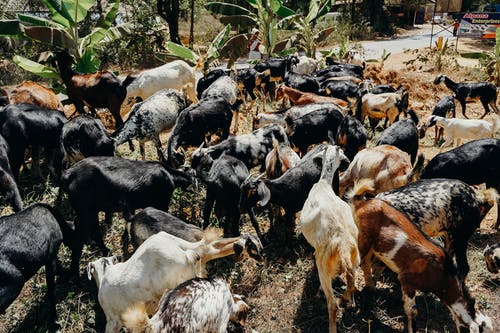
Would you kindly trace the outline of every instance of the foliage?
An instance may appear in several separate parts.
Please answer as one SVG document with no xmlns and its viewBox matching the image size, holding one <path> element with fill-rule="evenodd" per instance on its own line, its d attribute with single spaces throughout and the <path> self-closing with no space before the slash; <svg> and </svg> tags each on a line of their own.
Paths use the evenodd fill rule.
<svg viewBox="0 0 500 333">
<path fill-rule="evenodd" d="M 358 43 L 352 43 L 348 36 L 342 36 L 338 46 L 333 48 L 328 51 L 318 51 L 322 54 L 323 58 L 330 58 L 337 62 L 346 62 L 349 55 L 349 51 L 354 50 L 362 51 L 362 46 Z"/>
<path fill-rule="evenodd" d="M 50 50 L 57 49 L 66 49 L 77 59 L 76 68 L 85 73 L 94 72 L 100 68 L 100 62 L 95 55 L 95 50 L 101 47 L 108 42 L 119 39 L 129 32 L 129 24 L 112 26 L 117 15 L 120 1 L 116 0 L 109 0 L 107 5 L 95 21 L 95 25 L 87 35 L 81 35 L 79 29 L 87 18 L 90 9 L 94 4 L 94 0 L 43 0 L 50 13 L 48 18 L 17 13 L 17 20 L 0 20 L 0 30 L 2 35 L 28 38 L 48 46 Z M 59 78 L 59 72 L 51 67 L 45 66 L 18 55 L 12 59 L 19 66 L 33 73 L 46 78 Z"/>
<path fill-rule="evenodd" d="M 252 7 L 253 11 L 247 9 L 241 6 L 222 2 L 211 2 L 204 5 L 208 10 L 216 14 L 222 14 L 221 21 L 225 24 L 231 23 L 234 26 L 257 27 L 260 32 L 260 37 L 261 43 L 259 51 L 266 57 L 273 55 L 277 44 L 277 31 L 288 23 L 293 18 L 297 16 L 294 11 L 283 5 L 282 0 L 245 0 Z"/>
<path fill-rule="evenodd" d="M 448 38 L 443 43 L 441 39 L 435 42 L 435 48 L 424 50 L 426 51 L 418 50 L 404 50 L 408 53 L 417 54 L 416 58 L 404 62 L 406 67 L 411 70 L 422 70 L 425 65 L 430 66 L 429 71 L 443 72 L 444 69 L 451 70 L 460 67 L 456 59 L 457 54 L 448 44 Z"/>
<path fill-rule="evenodd" d="M 495 85 L 500 86 L 500 29 L 497 28 L 496 33 L 496 39 L 494 47 L 490 51 L 469 53 L 462 54 L 462 57 L 474 59 L 479 59 L 479 62 L 486 72 L 489 78 Z"/>
</svg>

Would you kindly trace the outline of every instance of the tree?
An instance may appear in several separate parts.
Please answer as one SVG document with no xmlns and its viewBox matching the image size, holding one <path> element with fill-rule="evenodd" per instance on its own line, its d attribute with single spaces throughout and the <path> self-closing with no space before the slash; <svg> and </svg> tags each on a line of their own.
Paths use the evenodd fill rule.
<svg viewBox="0 0 500 333">
<path fill-rule="evenodd" d="M 94 5 L 94 0 L 43 0 L 50 13 L 48 18 L 31 15 L 17 14 L 17 20 L 0 20 L 0 35 L 13 36 L 20 38 L 29 38 L 48 46 L 49 50 L 60 49 L 65 49 L 76 58 L 76 71 L 83 73 L 95 72 L 100 66 L 100 62 L 95 55 L 95 49 L 108 42 L 121 38 L 130 31 L 128 24 L 113 26 L 117 14 L 120 0 L 108 0 L 108 6 L 102 9 L 102 14 L 92 20 L 95 25 L 90 29 L 88 34 L 82 34 L 80 28 L 87 16 L 90 8 Z M 19 66 L 33 73 L 46 78 L 60 79 L 59 73 L 55 68 L 38 63 L 18 55 L 12 59 Z"/>
<path fill-rule="evenodd" d="M 179 4 L 179 0 L 157 0 L 157 6 L 158 14 L 166 21 L 169 27 L 169 32 L 171 41 L 177 44 L 180 44 L 179 29 L 179 24 L 178 24 L 180 9 Z"/>
</svg>

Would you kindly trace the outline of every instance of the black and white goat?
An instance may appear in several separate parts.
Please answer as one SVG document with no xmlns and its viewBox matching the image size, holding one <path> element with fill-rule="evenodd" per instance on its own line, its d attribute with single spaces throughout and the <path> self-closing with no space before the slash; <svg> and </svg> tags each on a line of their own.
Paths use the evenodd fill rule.
<svg viewBox="0 0 500 333">
<path fill-rule="evenodd" d="M 455 257 L 460 278 L 465 280 L 469 269 L 467 258 L 467 249 L 468 241 L 499 196 L 492 189 L 475 191 L 472 187 L 461 181 L 452 179 L 436 178 L 438 179 L 423 179 L 396 189 L 378 194 L 377 198 L 384 200 L 409 217 L 411 221 L 430 237 L 445 236 L 445 248 L 451 256 Z"/>
<path fill-rule="evenodd" d="M 493 188 L 500 192 L 500 177 L 497 176 L 500 172 L 500 139 L 481 139 L 466 143 L 456 148 L 443 153 L 439 153 L 430 160 L 424 168 L 420 176 L 421 179 L 438 178 L 456 179 L 461 180 L 470 185 L 476 185 L 485 183 L 487 188 Z M 500 213 L 496 221 L 495 228 L 500 227 Z M 496 202 L 500 203 L 500 200 Z"/>
<path fill-rule="evenodd" d="M 204 142 L 210 136 L 220 131 L 220 139 L 223 140 L 228 137 L 232 119 L 232 115 L 231 104 L 222 98 L 203 99 L 180 112 L 167 144 L 166 151 L 166 159 L 170 165 L 176 166 L 184 164 L 185 158 L 185 152 L 183 147 L 192 146 L 198 146 Z"/>
<path fill-rule="evenodd" d="M 441 74 L 434 79 L 434 84 L 439 84 L 443 82 L 449 89 L 455 93 L 455 98 L 460 102 L 462 109 L 462 113 L 465 118 L 469 118 L 466 115 L 466 100 L 471 99 L 480 100 L 485 111 L 481 118 L 484 118 L 490 111 L 489 106 L 491 106 L 496 114 L 500 114 L 500 111 L 496 105 L 497 95 L 498 95 L 497 88 L 494 84 L 487 82 L 470 82 L 472 83 L 465 82 L 457 83 L 453 81 L 444 74 Z"/>
<path fill-rule="evenodd" d="M 151 319 L 149 319 L 143 303 L 137 304 L 125 312 L 123 316 L 124 326 L 134 333 L 148 332 L 152 333 L 173 332 L 195 333 L 202 332 L 226 332 L 227 326 L 230 320 L 240 325 L 244 325 L 250 307 L 243 301 L 242 297 L 231 293 L 228 283 L 221 278 L 193 278 L 170 290 L 165 291 L 162 297 L 157 311 Z"/>
<path fill-rule="evenodd" d="M 448 115 L 451 115 L 451 117 L 455 118 L 456 114 L 455 97 L 450 95 L 451 96 L 446 96 L 440 99 L 433 109 L 432 115 L 439 116 L 444 118 Z M 443 135 L 443 128 L 439 128 L 436 125 L 435 130 L 435 145 Z M 426 129 L 427 129 L 425 124 L 419 128 L 419 138 L 423 138 L 425 134 Z"/>
<path fill-rule="evenodd" d="M 61 137 L 61 148 L 63 155 L 63 161 L 67 163 L 72 164 L 90 156 L 113 156 L 115 151 L 115 141 L 110 137 L 103 124 L 100 120 L 86 114 L 82 114 L 70 120 L 62 126 Z"/>
<path fill-rule="evenodd" d="M 229 75 L 229 71 L 221 69 L 213 69 L 198 80 L 196 87 L 196 90 L 198 99 L 201 99 L 202 95 L 203 92 L 214 82 L 218 79 L 223 76 L 227 76 Z"/>
<path fill-rule="evenodd" d="M 108 250 L 104 243 L 99 226 L 98 219 L 98 212 L 103 210 L 107 214 L 114 212 L 122 212 L 128 216 L 136 209 L 150 206 L 167 211 L 174 187 L 185 187 L 191 183 L 191 178 L 182 172 L 165 167 L 158 162 L 148 161 L 136 161 L 115 157 L 89 157 L 75 164 L 64 172 L 61 180 L 63 189 L 68 195 L 70 203 L 76 213 L 75 226 L 77 233 L 76 245 L 72 250 L 71 274 L 77 275 L 78 271 L 78 266 L 83 246 L 90 234 L 104 255 L 108 254 Z"/>
<path fill-rule="evenodd" d="M 259 72 L 263 72 L 270 69 L 270 82 L 277 81 L 283 81 L 287 72 L 291 69 L 293 65 L 300 63 L 298 57 L 294 55 L 290 55 L 285 58 L 269 58 L 262 62 L 258 63 L 254 66 L 254 69 Z"/>
<path fill-rule="evenodd" d="M 72 226 L 65 221 L 57 211 L 45 204 L 35 204 L 17 213 L 0 218 L 0 233 L 1 237 L 0 256 L 0 314 L 2 314 L 17 297 L 21 291 L 25 282 L 31 278 L 41 267 L 45 266 L 48 303 L 48 324 L 56 326 L 55 289 L 55 281 L 57 254 L 62 242 L 71 247 L 72 237 Z"/>
<path fill-rule="evenodd" d="M 210 167 L 214 160 L 224 153 L 239 159 L 249 168 L 260 165 L 262 172 L 265 168 L 265 159 L 268 153 L 273 147 L 273 139 L 279 142 L 288 142 L 285 131 L 281 126 L 274 124 L 268 124 L 250 133 L 240 135 L 231 137 L 215 145 L 205 148 L 202 146 L 192 153 L 191 167 L 195 169 L 202 167 Z"/>
<path fill-rule="evenodd" d="M 173 89 L 164 89 L 155 93 L 143 101 L 134 105 L 131 110 L 128 118 L 123 125 L 112 134 L 117 146 L 130 140 L 135 139 L 139 140 L 141 156 L 145 160 L 145 150 L 144 145 L 146 141 L 152 140 L 156 147 L 159 156 L 162 157 L 162 148 L 159 135 L 163 131 L 169 130 L 174 126 L 178 116 L 181 111 L 186 108 L 189 104 L 183 93 Z"/>
</svg>

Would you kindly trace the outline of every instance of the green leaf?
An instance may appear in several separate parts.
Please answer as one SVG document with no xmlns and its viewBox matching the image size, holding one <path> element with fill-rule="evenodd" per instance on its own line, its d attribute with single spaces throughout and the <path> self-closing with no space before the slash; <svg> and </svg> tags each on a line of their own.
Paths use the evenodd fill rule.
<svg viewBox="0 0 500 333">
<path fill-rule="evenodd" d="M 72 17 L 69 13 L 67 8 L 62 0 L 44 0 L 44 2 L 51 13 L 51 18 L 56 22 L 62 25 L 67 28 L 72 27 L 75 23 Z"/>
<path fill-rule="evenodd" d="M 31 38 L 41 42 L 49 45 L 54 46 L 61 48 L 67 48 L 72 49 L 76 47 L 76 44 L 73 38 L 68 34 L 66 30 L 61 29 L 53 27 L 46 27 L 24 27 L 25 34 Z"/>
<path fill-rule="evenodd" d="M 56 22 L 43 18 L 31 15 L 17 14 L 18 19 L 23 25 L 30 26 L 49 26 L 62 28 L 63 26 L 60 25 Z"/>
<path fill-rule="evenodd" d="M 460 53 L 461 57 L 469 59 L 487 59 L 488 57 L 485 53 L 481 52 L 468 52 L 464 53 Z"/>
<path fill-rule="evenodd" d="M 31 60 L 18 55 L 13 57 L 13 62 L 22 68 L 28 71 L 45 78 L 60 79 L 60 75 L 56 70 L 52 68 L 38 63 Z"/>
<path fill-rule="evenodd" d="M 220 14 L 228 16 L 233 15 L 243 15 L 250 16 L 253 14 L 245 8 L 237 5 L 227 3 L 219 2 L 209 2 L 204 5 L 205 8 L 210 11 L 217 14 Z"/>
<path fill-rule="evenodd" d="M 18 20 L 3 20 L 1 21 L 0 22 L 0 35 L 7 36 L 16 36 L 23 35 L 24 31 L 23 27 Z"/>
<path fill-rule="evenodd" d="M 87 50 L 79 60 L 76 65 L 76 66 L 75 70 L 79 73 L 85 74 L 89 73 L 93 73 L 99 70 L 101 62 L 100 61 L 95 55 L 92 49 L 87 49 Z"/>
<path fill-rule="evenodd" d="M 165 63 L 171 62 L 175 60 L 181 60 L 185 61 L 192 66 L 196 65 L 196 62 L 192 60 L 185 58 L 177 56 L 171 53 L 158 52 L 156 53 L 155 54 L 155 58 Z"/>
<path fill-rule="evenodd" d="M 196 61 L 198 57 L 192 50 L 188 48 L 183 46 L 169 41 L 168 43 L 167 41 L 165 46 L 169 53 L 181 59 L 189 61 L 192 63 L 196 63 Z"/>
<path fill-rule="evenodd" d="M 494 49 L 495 51 L 495 56 L 497 60 L 500 56 L 500 28 L 499 30 L 497 26 L 496 31 L 496 41 Z"/>
<path fill-rule="evenodd" d="M 99 19 L 96 25 L 97 27 L 108 28 L 112 26 L 118 12 L 119 7 L 120 3 L 120 0 L 108 0 L 108 5 L 103 10 L 102 16 Z"/>
<path fill-rule="evenodd" d="M 282 5 L 282 2 L 279 0 L 270 0 L 270 8 L 273 13 L 277 13 Z M 267 0 L 263 0 L 265 1 Z"/>
<path fill-rule="evenodd" d="M 316 17 L 318 13 L 320 6 L 320 0 L 311 0 L 309 5 L 308 12 L 308 13 L 305 19 L 306 19 L 307 22 L 312 22 Z"/>
<path fill-rule="evenodd" d="M 333 2 L 332 0 L 326 0 L 322 5 L 315 18 L 316 19 L 318 19 L 323 16 L 327 14 L 330 10 L 332 6 Z"/>
<path fill-rule="evenodd" d="M 87 15 L 88 11 L 94 4 L 94 0 L 58 0 L 64 2 L 65 6 L 67 9 L 72 19 L 72 21 L 78 23 L 84 20 Z M 50 1 L 52 0 L 45 0 Z"/>
<path fill-rule="evenodd" d="M 257 8 L 259 7 L 259 3 L 258 5 L 257 0 L 246 0 L 248 4 L 252 6 L 253 8 Z M 259 0 L 261 1 L 263 0 Z"/>
<path fill-rule="evenodd" d="M 81 39 L 79 48 L 81 54 L 85 53 L 85 49 L 92 48 L 101 43 L 105 43 L 113 41 L 119 39 L 123 37 L 131 32 L 131 24 L 125 24 L 114 27 L 108 29 L 97 27 L 99 28 L 94 28 L 90 34 Z"/>
<path fill-rule="evenodd" d="M 209 47 L 206 54 L 206 59 L 217 58 L 218 56 L 218 51 L 224 44 L 227 40 L 231 29 L 231 25 L 229 24 L 224 27 L 224 29 L 220 31 L 216 37 L 214 38 Z"/>
<path fill-rule="evenodd" d="M 296 15 L 296 12 L 289 8 L 285 6 L 281 6 L 276 13 L 279 17 L 284 18 L 289 16 Z"/>
<path fill-rule="evenodd" d="M 293 48 L 289 48 L 276 53 L 277 56 L 280 57 L 284 57 L 294 53 L 297 52 L 297 48 L 295 47 L 291 47 Z"/>
<path fill-rule="evenodd" d="M 233 15 L 231 16 L 224 16 L 219 19 L 221 23 L 226 24 L 224 25 L 231 24 L 232 26 L 247 27 L 252 27 L 257 25 L 257 22 L 254 17 L 249 16 L 245 15 Z"/>
</svg>

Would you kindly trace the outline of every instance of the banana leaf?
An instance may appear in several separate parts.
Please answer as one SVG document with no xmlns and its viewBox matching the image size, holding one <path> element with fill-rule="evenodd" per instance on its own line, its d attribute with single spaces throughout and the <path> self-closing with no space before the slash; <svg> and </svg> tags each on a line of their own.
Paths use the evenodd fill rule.
<svg viewBox="0 0 500 333">
<path fill-rule="evenodd" d="M 87 15 L 88 11 L 94 4 L 95 0 L 59 0 L 63 2 L 64 2 L 65 6 L 67 9 L 71 17 L 73 22 L 78 23 L 84 20 Z"/>
<path fill-rule="evenodd" d="M 120 3 L 120 0 L 108 0 L 108 5 L 103 10 L 103 12 L 96 25 L 98 27 L 104 28 L 108 28 L 112 26 L 117 15 Z"/>
<path fill-rule="evenodd" d="M 244 15 L 234 15 L 230 16 L 224 16 L 219 19 L 221 23 L 225 25 L 230 24 L 235 27 L 237 26 L 245 28 L 248 27 L 253 27 L 257 25 L 257 22 L 255 18 L 250 16 Z"/>
<path fill-rule="evenodd" d="M 165 46 L 168 51 L 168 54 L 175 56 L 177 59 L 181 59 L 189 62 L 192 64 L 196 64 L 198 57 L 192 50 L 188 48 L 169 41 L 168 43 L 167 41 Z M 157 53 L 160 54 L 162 53 Z"/>
<path fill-rule="evenodd" d="M 253 14 L 245 8 L 237 5 L 227 3 L 219 2 L 209 2 L 204 5 L 205 8 L 210 11 L 217 14 L 220 14 L 228 16 L 235 15 L 243 15 L 250 16 Z"/>
<path fill-rule="evenodd" d="M 26 26 L 45 26 L 50 27 L 48 26 L 59 28 L 64 28 L 64 27 L 57 23 L 57 22 L 43 18 L 31 15 L 17 14 L 17 17 L 20 22 L 21 23 Z"/>
<path fill-rule="evenodd" d="M 170 53 L 158 52 L 156 53 L 155 54 L 155 58 L 165 63 L 171 62 L 175 60 L 181 60 L 186 61 L 189 65 L 193 66 L 197 65 L 195 64 L 197 63 L 189 59 L 177 56 L 177 55 Z"/>
<path fill-rule="evenodd" d="M 18 55 L 13 57 L 13 62 L 22 68 L 30 72 L 45 78 L 54 79 L 60 79 L 60 75 L 56 70 L 51 67 L 45 66 L 31 60 Z"/>
<path fill-rule="evenodd" d="M 75 23 L 72 17 L 68 11 L 68 9 L 65 4 L 62 0 L 44 0 L 44 2 L 51 13 L 51 19 L 67 28 L 72 27 Z"/>
<path fill-rule="evenodd" d="M 53 27 L 47 27 L 38 26 L 34 27 L 24 27 L 25 34 L 29 37 L 36 40 L 49 45 L 54 46 L 61 48 L 67 48 L 72 49 L 76 48 L 76 44 L 74 39 L 70 36 L 66 30 L 61 29 Z"/>
<path fill-rule="evenodd" d="M 79 60 L 76 65 L 76 68 L 75 68 L 77 72 L 82 74 L 93 73 L 99 70 L 101 62 L 100 61 L 95 55 L 92 49 L 87 49 L 87 50 Z"/>
</svg>

